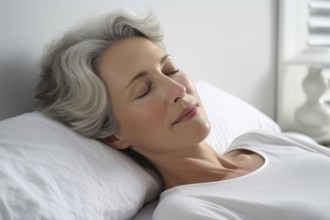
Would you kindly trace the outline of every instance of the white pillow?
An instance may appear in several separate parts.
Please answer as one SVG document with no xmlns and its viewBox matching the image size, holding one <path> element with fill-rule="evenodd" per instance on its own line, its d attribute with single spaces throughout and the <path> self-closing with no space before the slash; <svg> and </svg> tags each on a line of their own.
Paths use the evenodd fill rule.
<svg viewBox="0 0 330 220">
<path fill-rule="evenodd" d="M 195 84 L 208 116 L 211 126 L 211 130 L 210 134 L 207 138 L 207 142 L 215 148 L 218 152 L 223 153 L 234 139 L 240 135 L 249 131 L 256 130 L 265 130 L 277 132 L 281 132 L 279 126 L 271 119 L 263 113 L 251 105 L 244 101 L 206 82 L 198 81 Z"/>
<path fill-rule="evenodd" d="M 10 220 L 15 219 L 66 219 L 131 219 L 142 205 L 158 196 L 160 188 L 160 184 L 156 178 L 151 175 L 126 156 L 100 142 L 82 137 L 67 127 L 37 112 L 33 112 L 2 121 L 0 123 L 0 219 Z"/>
</svg>

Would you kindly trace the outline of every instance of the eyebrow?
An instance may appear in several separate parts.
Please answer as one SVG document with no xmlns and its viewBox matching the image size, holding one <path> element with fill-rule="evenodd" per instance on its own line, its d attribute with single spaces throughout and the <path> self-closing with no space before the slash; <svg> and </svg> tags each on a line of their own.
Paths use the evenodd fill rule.
<svg viewBox="0 0 330 220">
<path fill-rule="evenodd" d="M 145 71 L 143 71 L 139 73 L 134 76 L 129 82 L 126 87 L 126 89 L 135 81 L 146 76 L 149 73 Z M 159 63 L 162 64 L 170 57 L 172 57 L 168 54 L 164 56 L 160 59 Z"/>
</svg>

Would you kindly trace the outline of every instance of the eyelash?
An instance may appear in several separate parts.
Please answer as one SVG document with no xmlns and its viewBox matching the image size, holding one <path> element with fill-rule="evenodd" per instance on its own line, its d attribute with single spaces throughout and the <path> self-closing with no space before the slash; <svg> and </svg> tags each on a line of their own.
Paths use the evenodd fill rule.
<svg viewBox="0 0 330 220">
<path fill-rule="evenodd" d="M 144 93 L 143 91 L 143 94 L 139 95 L 136 99 L 139 99 L 144 97 L 151 91 L 153 86 L 153 82 L 147 82 L 147 89 Z M 169 73 L 165 74 L 167 76 L 171 76 L 175 74 L 181 70 L 177 69 L 176 70 Z"/>
<path fill-rule="evenodd" d="M 142 98 L 148 94 L 151 90 L 153 86 L 153 82 L 147 82 L 147 89 L 144 93 L 143 91 L 143 94 L 139 95 L 136 99 L 138 99 Z"/>
<path fill-rule="evenodd" d="M 175 73 L 179 72 L 179 69 L 177 69 L 173 71 L 164 75 L 169 76 L 176 74 Z"/>
</svg>

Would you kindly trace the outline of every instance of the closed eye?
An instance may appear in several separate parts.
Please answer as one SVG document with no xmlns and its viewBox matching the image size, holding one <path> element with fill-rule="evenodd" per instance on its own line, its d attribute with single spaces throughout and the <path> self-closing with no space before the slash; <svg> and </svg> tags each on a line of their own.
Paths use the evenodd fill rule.
<svg viewBox="0 0 330 220">
<path fill-rule="evenodd" d="M 152 88 L 153 87 L 152 82 L 148 82 L 145 88 L 146 89 L 142 89 L 144 90 L 135 98 L 138 99 L 145 97 L 147 95 L 148 95 Z"/>
<path fill-rule="evenodd" d="M 163 74 L 167 76 L 169 76 L 173 75 L 178 72 L 179 72 L 179 70 L 173 62 L 174 61 L 170 61 L 166 63 L 162 69 Z"/>
<path fill-rule="evenodd" d="M 175 74 L 181 70 L 177 69 L 168 73 L 165 73 L 166 76 L 170 76 Z"/>
</svg>

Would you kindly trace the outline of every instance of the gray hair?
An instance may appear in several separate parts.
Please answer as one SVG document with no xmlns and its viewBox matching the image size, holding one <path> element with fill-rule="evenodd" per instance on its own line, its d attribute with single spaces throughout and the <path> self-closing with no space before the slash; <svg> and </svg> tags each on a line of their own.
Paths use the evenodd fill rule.
<svg viewBox="0 0 330 220">
<path fill-rule="evenodd" d="M 69 31 L 60 39 L 52 43 L 41 61 L 41 69 L 40 80 L 36 88 L 35 97 L 36 110 L 43 112 L 49 116 L 67 125 L 77 132 L 84 136 L 94 138 L 102 138 L 113 135 L 117 130 L 119 126 L 112 111 L 111 102 L 110 98 L 107 93 L 106 88 L 97 71 L 97 62 L 102 55 L 112 44 L 112 42 L 134 36 L 143 36 L 163 48 L 163 33 L 158 20 L 155 15 L 151 12 L 145 17 L 141 17 L 124 10 L 118 10 L 102 16 L 91 19 L 80 27 L 74 28 Z"/>
</svg>

